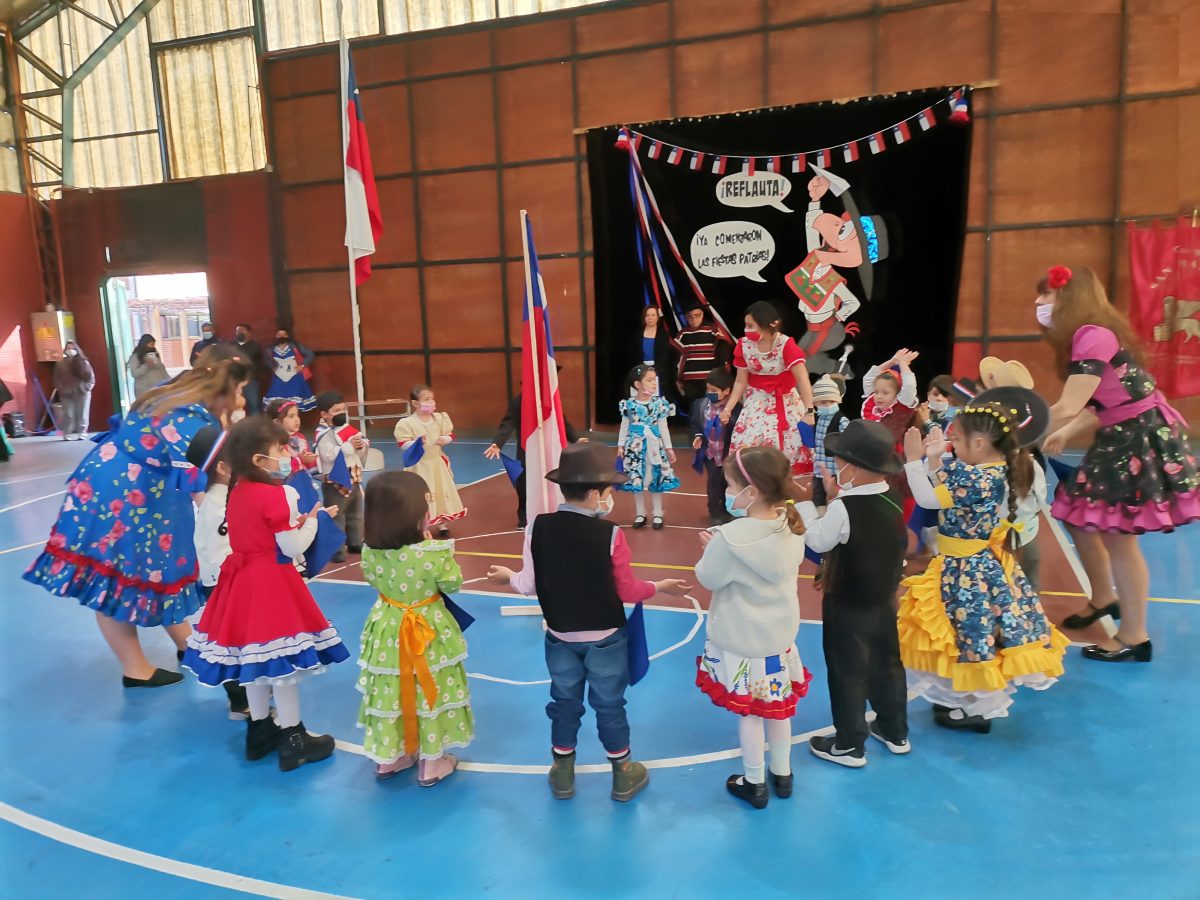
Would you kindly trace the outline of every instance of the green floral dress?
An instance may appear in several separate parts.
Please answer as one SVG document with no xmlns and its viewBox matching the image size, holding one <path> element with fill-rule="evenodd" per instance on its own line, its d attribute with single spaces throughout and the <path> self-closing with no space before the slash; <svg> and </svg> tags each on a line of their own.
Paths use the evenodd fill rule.
<svg viewBox="0 0 1200 900">
<path fill-rule="evenodd" d="M 363 549 L 362 567 L 367 581 L 387 599 L 408 606 L 436 597 L 430 604 L 407 612 L 381 598 L 377 599 L 368 616 L 361 637 L 359 691 L 363 696 L 357 724 L 365 730 L 364 747 L 367 756 L 380 764 L 392 763 L 406 754 L 400 651 L 402 623 L 406 615 L 421 617 L 433 632 L 423 656 L 438 691 L 431 710 L 419 678 L 415 686 L 420 759 L 438 759 L 450 748 L 469 746 L 475 732 L 465 665 L 467 646 L 458 624 L 446 608 L 438 592 L 452 593 L 462 587 L 462 572 L 453 555 L 453 541 L 435 540 L 391 550 Z"/>
</svg>

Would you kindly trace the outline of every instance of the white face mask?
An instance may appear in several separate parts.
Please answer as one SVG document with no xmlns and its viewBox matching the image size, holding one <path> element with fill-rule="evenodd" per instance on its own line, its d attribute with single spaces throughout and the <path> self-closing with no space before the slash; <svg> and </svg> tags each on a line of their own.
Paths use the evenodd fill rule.
<svg viewBox="0 0 1200 900">
<path fill-rule="evenodd" d="M 1036 319 L 1041 326 L 1048 329 L 1052 327 L 1054 304 L 1050 303 L 1047 304 L 1037 304 L 1035 311 Z"/>
<path fill-rule="evenodd" d="M 842 474 L 848 466 L 843 466 L 837 470 L 837 484 L 840 490 L 846 490 L 851 489 L 854 485 L 853 480 L 845 481 L 842 480 Z"/>
<path fill-rule="evenodd" d="M 600 499 L 594 513 L 595 517 L 602 518 L 611 514 L 615 506 L 615 499 L 610 495 L 609 497 Z"/>
<path fill-rule="evenodd" d="M 941 401 L 930 399 L 928 402 L 929 409 L 936 412 L 946 412 L 949 406 L 948 401 L 943 400 Z"/>
<path fill-rule="evenodd" d="M 73 357 L 77 355 L 77 351 L 73 348 L 69 348 L 64 351 L 64 355 L 67 357 Z"/>
</svg>

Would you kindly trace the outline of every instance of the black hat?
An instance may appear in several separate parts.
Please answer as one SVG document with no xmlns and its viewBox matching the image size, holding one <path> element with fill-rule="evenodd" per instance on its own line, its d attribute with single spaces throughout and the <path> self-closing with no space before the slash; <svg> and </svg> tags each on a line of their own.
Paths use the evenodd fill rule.
<svg viewBox="0 0 1200 900">
<path fill-rule="evenodd" d="M 857 419 L 850 422 L 843 432 L 826 434 L 825 449 L 826 453 L 873 472 L 894 476 L 903 470 L 903 464 L 894 448 L 895 442 L 890 431 L 880 423 Z"/>
<path fill-rule="evenodd" d="M 219 458 L 220 454 L 228 433 L 216 426 L 209 425 L 203 427 L 198 431 L 189 444 L 186 454 L 187 461 L 201 471 L 207 474 Z"/>
<path fill-rule="evenodd" d="M 344 402 L 344 397 L 340 392 L 333 390 L 323 392 L 316 397 L 317 409 L 322 412 L 326 412 L 334 406 L 340 403 Z"/>
<path fill-rule="evenodd" d="M 960 409 L 960 413 L 968 413 L 975 407 L 995 402 L 1008 411 L 1011 422 L 1006 425 L 1015 429 L 1019 447 L 1026 448 L 1035 445 L 1044 435 L 1048 429 L 1050 421 L 1050 412 L 1046 401 L 1033 391 L 1018 387 L 997 387 L 978 394 L 966 405 Z"/>
<path fill-rule="evenodd" d="M 624 484 L 628 479 L 625 475 L 615 471 L 612 451 L 602 444 L 588 443 L 580 443 L 567 446 L 562 450 L 559 466 L 545 475 L 546 479 L 557 484 Z"/>
</svg>

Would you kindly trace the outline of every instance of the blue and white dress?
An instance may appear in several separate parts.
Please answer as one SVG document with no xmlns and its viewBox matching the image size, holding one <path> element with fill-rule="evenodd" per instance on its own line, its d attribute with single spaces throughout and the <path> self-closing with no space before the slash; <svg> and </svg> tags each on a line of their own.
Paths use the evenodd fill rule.
<svg viewBox="0 0 1200 900">
<path fill-rule="evenodd" d="M 46 546 L 23 577 L 56 595 L 76 598 L 79 603 L 113 619 L 145 627 L 182 623 L 201 606 L 194 535 L 195 519 L 191 495 L 205 486 L 186 458 L 187 447 L 201 427 L 220 424 L 204 406 L 188 404 L 159 417 L 131 411 L 109 434 L 97 437 L 98 445 L 80 464 L 67 482 L 67 494 Z"/>
<path fill-rule="evenodd" d="M 618 446 L 623 449 L 623 467 L 628 480 L 621 489 L 630 492 L 668 492 L 678 488 L 680 483 L 667 456 L 667 451 L 671 449 L 667 421 L 675 412 L 675 406 L 660 396 L 654 396 L 645 401 L 634 398 L 621 401 L 619 407 L 622 417 Z"/>
<path fill-rule="evenodd" d="M 264 398 L 264 405 L 275 399 L 289 400 L 295 403 L 301 411 L 309 411 L 315 408 L 316 400 L 312 390 L 302 372 L 304 368 L 311 364 L 313 357 L 312 351 L 295 342 L 282 345 L 276 344 L 271 347 L 271 363 L 275 374 Z"/>
</svg>

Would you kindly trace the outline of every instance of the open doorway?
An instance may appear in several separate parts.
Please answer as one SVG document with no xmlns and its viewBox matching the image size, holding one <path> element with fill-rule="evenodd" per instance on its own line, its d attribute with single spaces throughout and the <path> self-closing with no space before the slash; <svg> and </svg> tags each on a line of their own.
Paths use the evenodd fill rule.
<svg viewBox="0 0 1200 900">
<path fill-rule="evenodd" d="M 135 387 L 130 361 L 141 338 L 148 334 L 154 339 L 155 349 L 168 377 L 173 377 L 189 367 L 192 347 L 202 339 L 201 325 L 212 320 L 206 274 L 202 272 L 118 276 L 109 278 L 100 286 L 114 396 L 114 406 L 127 413 L 135 398 Z"/>
</svg>

